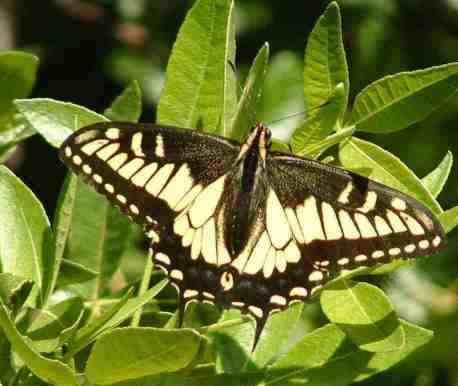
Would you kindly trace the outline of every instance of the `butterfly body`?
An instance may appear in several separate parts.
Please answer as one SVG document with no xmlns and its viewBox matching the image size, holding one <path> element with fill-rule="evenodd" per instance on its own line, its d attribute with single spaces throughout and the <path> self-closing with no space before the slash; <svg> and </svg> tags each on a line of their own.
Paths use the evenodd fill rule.
<svg viewBox="0 0 458 386">
<path fill-rule="evenodd" d="M 269 314 L 286 308 L 292 301 L 304 301 L 334 276 L 345 270 L 387 262 L 397 259 L 432 254 L 444 245 L 444 232 L 434 215 L 419 202 L 400 192 L 348 171 L 296 156 L 270 150 L 270 130 L 262 125 L 254 127 L 244 143 L 185 129 L 155 125 L 108 122 L 89 126 L 74 133 L 62 145 L 60 153 L 62 160 L 135 221 L 143 226 L 151 242 L 151 250 L 156 265 L 164 270 L 179 293 L 181 312 L 190 301 L 205 301 L 225 307 L 234 307 L 251 314 L 257 320 L 256 341 Z"/>
</svg>

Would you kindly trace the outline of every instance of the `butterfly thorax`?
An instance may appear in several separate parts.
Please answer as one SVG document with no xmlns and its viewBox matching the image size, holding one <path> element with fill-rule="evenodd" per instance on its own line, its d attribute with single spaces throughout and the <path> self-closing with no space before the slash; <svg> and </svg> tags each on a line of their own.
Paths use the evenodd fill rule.
<svg viewBox="0 0 458 386">
<path fill-rule="evenodd" d="M 265 177 L 265 164 L 267 152 L 270 145 L 270 130 L 258 123 L 253 129 L 245 142 L 241 147 L 232 181 L 238 184 L 233 190 L 232 205 L 231 211 L 233 215 L 229 220 L 229 247 L 234 256 L 240 254 L 245 247 L 252 232 L 257 219 L 261 214 L 261 207 L 264 203 L 266 194 Z"/>
</svg>

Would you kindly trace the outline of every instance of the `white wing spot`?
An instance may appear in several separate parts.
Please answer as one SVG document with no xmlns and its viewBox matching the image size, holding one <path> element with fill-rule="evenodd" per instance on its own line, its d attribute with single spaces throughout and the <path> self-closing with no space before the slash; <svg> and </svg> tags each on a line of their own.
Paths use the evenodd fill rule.
<svg viewBox="0 0 458 386">
<path fill-rule="evenodd" d="M 151 163 L 144 167 L 137 173 L 135 175 L 131 180 L 133 184 L 139 187 L 144 187 L 148 181 L 156 171 L 158 167 L 158 163 Z"/>
<path fill-rule="evenodd" d="M 82 160 L 80 156 L 76 155 L 74 155 L 72 159 L 74 164 L 76 165 L 80 165 L 82 164 Z"/>
<path fill-rule="evenodd" d="M 416 246 L 414 244 L 410 244 L 404 247 L 404 251 L 407 253 L 412 253 L 416 250 Z"/>
<path fill-rule="evenodd" d="M 125 196 L 120 194 L 117 194 L 116 199 L 117 197 L 117 200 L 123 204 L 126 204 L 127 200 Z"/>
<path fill-rule="evenodd" d="M 363 262 L 368 260 L 367 256 L 363 254 L 359 254 L 361 255 L 358 255 L 354 258 L 355 262 Z"/>
<path fill-rule="evenodd" d="M 281 204 L 279 200 L 277 195 L 273 189 L 270 189 L 267 200 L 266 207 L 266 226 L 271 240 L 273 245 L 278 249 L 282 249 L 291 238 L 291 232 L 288 220 Z"/>
<path fill-rule="evenodd" d="M 224 189 L 226 175 L 223 175 L 213 182 L 206 187 L 197 197 L 193 203 L 189 211 L 190 220 L 194 227 L 199 227 L 203 225 L 214 213 L 218 204 Z"/>
<path fill-rule="evenodd" d="M 139 210 L 137 206 L 133 204 L 132 203 L 129 207 L 130 211 L 134 214 L 137 215 L 139 214 Z"/>
<path fill-rule="evenodd" d="M 418 244 L 421 249 L 428 249 L 430 245 L 429 241 L 427 240 L 423 240 L 418 243 L 420 244 Z"/>
<path fill-rule="evenodd" d="M 357 224 L 361 233 L 362 238 L 372 238 L 377 237 L 377 234 L 375 230 L 366 215 L 360 213 L 356 213 L 354 216 Z"/>
<path fill-rule="evenodd" d="M 376 192 L 372 191 L 368 191 L 366 195 L 366 198 L 364 204 L 360 207 L 356 209 L 364 213 L 367 213 L 375 209 L 377 200 L 377 196 Z"/>
<path fill-rule="evenodd" d="M 418 221 L 411 216 L 404 212 L 401 212 L 400 215 L 407 225 L 407 228 L 408 226 L 410 232 L 414 235 L 424 235 L 425 233 L 424 229 Z"/>
<path fill-rule="evenodd" d="M 379 216 L 375 216 L 375 220 L 374 218 L 376 229 L 377 231 L 380 236 L 384 236 L 392 233 L 392 231 L 388 224 L 387 223 L 383 218 Z"/>
<path fill-rule="evenodd" d="M 114 140 L 119 139 L 119 135 L 120 133 L 119 129 L 114 128 L 110 128 L 105 132 L 105 136 L 109 139 Z"/>
<path fill-rule="evenodd" d="M 385 256 L 385 252 L 381 250 L 377 250 L 372 253 L 372 258 L 377 259 L 381 258 Z"/>
<path fill-rule="evenodd" d="M 271 247 L 268 252 L 266 259 L 263 266 L 263 274 L 265 278 L 269 278 L 272 274 L 275 268 L 276 258 L 276 252 L 274 247 Z"/>
<path fill-rule="evenodd" d="M 65 154 L 69 159 L 72 155 L 72 151 L 70 147 L 68 146 L 66 146 L 65 150 Z"/>
<path fill-rule="evenodd" d="M 302 233 L 301 227 L 296 216 L 296 215 L 295 211 L 291 208 L 286 208 L 285 211 L 288 221 L 292 231 L 295 238 L 298 242 L 303 244 L 304 242 L 304 237 Z"/>
<path fill-rule="evenodd" d="M 90 156 L 91 156 L 96 152 L 102 147 L 109 143 L 109 141 L 105 139 L 99 139 L 89 142 L 81 147 L 81 151 L 86 154 Z"/>
<path fill-rule="evenodd" d="M 174 208 L 175 211 L 179 212 L 184 209 L 193 202 L 197 195 L 200 193 L 203 188 L 199 183 L 198 185 L 194 186 L 177 204 Z"/>
<path fill-rule="evenodd" d="M 234 284 L 234 280 L 233 275 L 229 272 L 225 272 L 221 275 L 220 282 L 220 283 L 224 291 L 228 291 L 232 289 Z"/>
<path fill-rule="evenodd" d="M 204 259 L 207 263 L 217 265 L 216 238 L 215 226 L 215 222 L 213 218 L 209 218 L 211 219 L 205 224 L 203 228 L 202 241 L 202 254 Z"/>
<path fill-rule="evenodd" d="M 101 184 L 103 181 L 102 177 L 98 174 L 94 174 L 92 177 L 95 182 L 99 184 Z"/>
<path fill-rule="evenodd" d="M 282 273 L 285 272 L 287 265 L 285 253 L 284 251 L 276 251 L 276 267 L 278 271 Z"/>
<path fill-rule="evenodd" d="M 295 263 L 299 262 L 301 257 L 301 253 L 295 241 L 293 240 L 292 240 L 285 249 L 285 253 L 286 259 L 288 263 Z"/>
<path fill-rule="evenodd" d="M 109 145 L 108 145 L 97 152 L 96 154 L 98 158 L 104 161 L 107 161 L 111 156 L 117 152 L 120 147 L 121 146 L 117 143 L 113 143 Z"/>
<path fill-rule="evenodd" d="M 388 253 L 392 256 L 396 256 L 400 254 L 401 254 L 401 249 L 399 248 L 392 248 L 390 249 L 389 249 Z"/>
<path fill-rule="evenodd" d="M 202 228 L 198 228 L 195 232 L 192 244 L 191 251 L 191 259 L 195 260 L 199 257 L 202 245 Z"/>
<path fill-rule="evenodd" d="M 107 184 L 104 185 L 105 190 L 110 193 L 112 193 L 110 194 L 114 193 L 114 186 L 112 185 L 107 183 Z"/>
<path fill-rule="evenodd" d="M 285 306 L 287 303 L 287 302 L 286 298 L 280 295 L 272 295 L 270 299 L 270 303 L 276 304 L 281 306 Z"/>
<path fill-rule="evenodd" d="M 401 233 L 407 231 L 407 229 L 402 221 L 399 216 L 392 211 L 388 210 L 386 211 L 388 220 L 395 233 Z"/>
<path fill-rule="evenodd" d="M 125 163 L 128 158 L 127 154 L 125 153 L 120 153 L 108 160 L 108 164 L 112 169 L 116 171 L 117 170 Z"/>
<path fill-rule="evenodd" d="M 167 182 L 170 176 L 174 169 L 174 165 L 169 163 L 164 165 L 154 176 L 147 184 L 145 188 L 147 192 L 154 196 L 157 196 Z"/>
<path fill-rule="evenodd" d="M 175 234 L 182 236 L 184 236 L 187 231 L 190 227 L 190 226 L 187 215 L 181 215 L 175 220 L 174 225 L 174 230 Z"/>
<path fill-rule="evenodd" d="M 308 293 L 307 289 L 303 287 L 295 287 L 290 291 L 289 295 L 292 297 L 299 297 L 303 298 L 307 297 Z"/>
<path fill-rule="evenodd" d="M 161 253 L 157 253 L 155 257 L 155 259 L 159 262 L 163 263 L 167 265 L 170 265 L 171 263 L 170 257 L 165 254 Z"/>
<path fill-rule="evenodd" d="M 345 239 L 355 240 L 360 238 L 360 234 L 356 226 L 348 212 L 344 210 L 340 210 L 339 213 L 339 217 L 343 231 Z"/>
<path fill-rule="evenodd" d="M 309 281 L 314 282 L 321 281 L 324 277 L 323 273 L 320 271 L 314 271 L 308 276 Z"/>
<path fill-rule="evenodd" d="M 258 241 L 248 261 L 243 270 L 245 272 L 249 274 L 255 274 L 262 270 L 264 264 L 271 245 L 268 234 L 264 231 Z"/>
<path fill-rule="evenodd" d="M 342 232 L 335 212 L 333 208 L 329 203 L 323 202 L 322 207 L 323 221 L 325 233 L 328 240 L 338 240 L 342 238 Z"/>
<path fill-rule="evenodd" d="M 194 230 L 193 228 L 189 228 L 183 237 L 182 242 L 183 247 L 187 247 L 190 246 L 193 240 L 195 231 Z"/>
<path fill-rule="evenodd" d="M 347 265 L 350 261 L 350 259 L 348 258 L 342 258 L 337 261 L 338 265 Z"/>
<path fill-rule="evenodd" d="M 181 271 L 177 269 L 173 269 L 170 273 L 170 277 L 176 280 L 182 281 L 184 276 L 183 275 L 182 271 Z"/>
<path fill-rule="evenodd" d="M 155 152 L 156 156 L 162 158 L 165 156 L 164 147 L 164 143 L 163 138 L 161 134 L 157 134 L 156 139 L 156 145 Z"/>
<path fill-rule="evenodd" d="M 440 244 L 442 240 L 441 241 L 441 237 L 437 236 L 433 239 L 432 243 L 434 247 L 438 247 Z"/>
<path fill-rule="evenodd" d="M 321 219 L 318 212 L 316 200 L 314 196 L 309 196 L 305 201 L 303 206 L 299 204 L 296 210 L 298 215 L 298 218 L 302 228 L 305 241 L 305 243 L 311 243 L 314 239 L 321 240 L 325 240 L 325 236 L 321 224 Z"/>
<path fill-rule="evenodd" d="M 126 179 L 130 179 L 144 164 L 145 162 L 143 159 L 139 158 L 134 158 L 121 167 L 118 172 L 122 177 Z"/>
<path fill-rule="evenodd" d="M 83 172 L 86 174 L 90 175 L 92 173 L 92 169 L 88 164 L 84 164 L 82 167 Z"/>
<path fill-rule="evenodd" d="M 404 200 L 397 197 L 394 197 L 391 202 L 391 206 L 395 209 L 399 211 L 405 211 L 407 207 L 406 203 Z"/>
<path fill-rule="evenodd" d="M 175 175 L 171 179 L 167 185 L 161 193 L 159 197 L 167 202 L 171 208 L 175 207 L 179 201 L 184 195 L 187 192 L 192 188 L 193 184 L 193 180 L 190 174 L 190 170 L 187 164 L 183 164 L 179 169 Z"/>
<path fill-rule="evenodd" d="M 345 205 L 350 203 L 349 199 L 350 195 L 353 189 L 353 185 L 352 181 L 349 181 L 344 189 L 340 194 L 338 198 L 338 202 Z"/>
<path fill-rule="evenodd" d="M 145 155 L 142 149 L 142 145 L 143 135 L 141 132 L 138 132 L 132 136 L 131 147 L 132 152 L 138 157 L 145 157 Z"/>
<path fill-rule="evenodd" d="M 183 296 L 185 298 L 189 298 L 197 296 L 199 293 L 199 292 L 195 290 L 188 289 L 184 291 Z"/>
</svg>

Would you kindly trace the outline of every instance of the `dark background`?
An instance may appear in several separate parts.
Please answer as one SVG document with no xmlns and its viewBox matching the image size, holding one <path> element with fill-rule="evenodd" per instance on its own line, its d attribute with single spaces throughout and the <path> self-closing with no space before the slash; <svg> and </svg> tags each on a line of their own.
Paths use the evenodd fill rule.
<svg viewBox="0 0 458 386">
<path fill-rule="evenodd" d="M 129 80 L 138 79 L 145 97 L 142 121 L 153 121 L 167 61 L 179 27 L 193 1 L 155 0 L 109 0 L 89 1 L 67 0 L 3 0 L 0 4 L 0 49 L 18 49 L 33 52 L 39 56 L 41 64 L 36 85 L 32 97 L 48 97 L 79 104 L 100 112 L 121 92 Z M 458 61 L 458 0 L 340 0 L 343 19 L 344 41 L 349 61 L 352 99 L 365 86 L 384 75 Z M 451 234 L 449 250 L 433 259 L 419 262 L 415 268 L 415 281 L 404 271 L 384 279 L 384 284 L 401 315 L 434 330 L 437 336 L 430 347 L 396 368 L 365 382 L 370 385 L 458 386 L 458 261 L 457 256 L 458 240 L 456 232 Z M 273 57 L 286 50 L 300 63 L 303 57 L 306 40 L 314 24 L 327 5 L 327 1 L 240 0 L 236 3 L 238 32 L 237 66 L 243 74 L 264 42 L 269 41 Z M 454 97 L 426 120 L 403 131 L 389 135 L 363 136 L 381 145 L 398 156 L 421 177 L 433 169 L 449 149 L 458 155 L 458 100 Z M 58 160 L 55 151 L 40 138 L 36 136 L 28 140 L 10 162 L 10 166 L 43 201 L 48 213 L 52 213 L 65 170 Z M 448 183 L 439 199 L 445 209 L 458 204 L 458 172 L 455 166 Z M 290 80 L 285 79 L 284 87 L 298 87 L 296 74 L 291 74 Z"/>
</svg>

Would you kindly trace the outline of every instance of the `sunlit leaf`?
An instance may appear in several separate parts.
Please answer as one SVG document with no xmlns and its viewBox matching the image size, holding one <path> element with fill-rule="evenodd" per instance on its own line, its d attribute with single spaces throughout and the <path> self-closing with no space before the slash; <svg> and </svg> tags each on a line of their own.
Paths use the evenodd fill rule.
<svg viewBox="0 0 458 386">
<path fill-rule="evenodd" d="M 435 198 L 439 195 L 448 179 L 453 165 L 453 155 L 449 150 L 439 165 L 435 169 L 422 179 L 422 182 Z"/>
<path fill-rule="evenodd" d="M 357 95 L 353 109 L 352 120 L 358 130 L 369 132 L 382 133 L 397 131 L 405 128 L 412 124 L 425 118 L 455 93 L 458 87 L 458 63 L 453 63 L 417 71 L 400 73 L 383 78 L 371 84 Z"/>
</svg>

